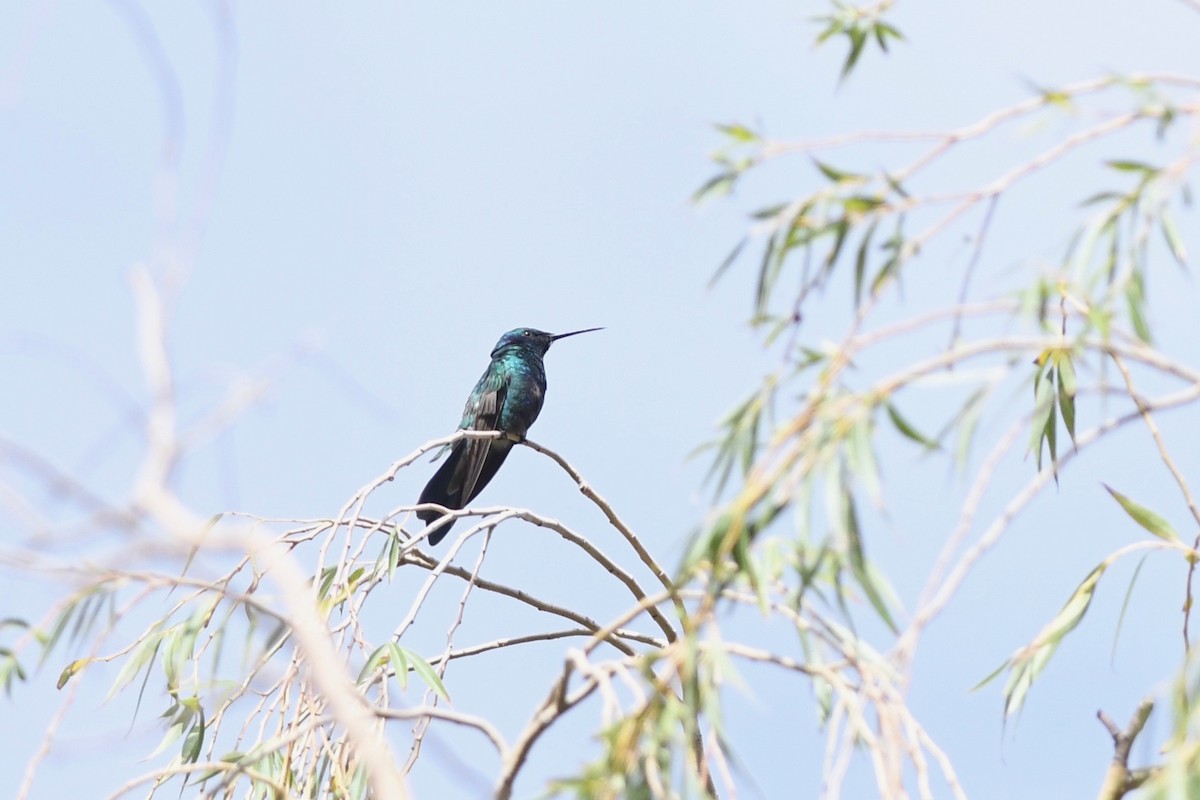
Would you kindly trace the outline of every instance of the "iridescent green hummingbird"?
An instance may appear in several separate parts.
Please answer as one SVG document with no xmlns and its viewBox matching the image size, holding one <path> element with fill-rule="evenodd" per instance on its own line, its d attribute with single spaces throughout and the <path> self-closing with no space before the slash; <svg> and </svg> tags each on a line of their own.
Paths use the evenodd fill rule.
<svg viewBox="0 0 1200 800">
<path fill-rule="evenodd" d="M 463 439 L 454 444 L 449 456 L 424 488 L 418 502 L 435 504 L 458 511 L 468 505 L 492 479 L 516 442 L 524 439 L 529 428 L 540 414 L 547 385 L 542 359 L 553 342 L 571 336 L 603 329 L 593 328 L 555 335 L 531 328 L 518 328 L 504 334 L 491 352 L 491 361 L 466 402 L 459 430 L 500 431 L 506 435 L 493 439 Z M 454 525 L 451 520 L 429 535 L 429 543 L 436 546 Z M 418 510 L 417 515 L 426 525 L 443 518 L 444 514 L 436 510 Z"/>
</svg>

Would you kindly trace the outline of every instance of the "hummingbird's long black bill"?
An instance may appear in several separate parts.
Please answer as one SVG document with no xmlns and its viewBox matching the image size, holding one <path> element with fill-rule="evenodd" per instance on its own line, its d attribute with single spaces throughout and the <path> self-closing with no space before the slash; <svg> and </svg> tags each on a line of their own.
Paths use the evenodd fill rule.
<svg viewBox="0 0 1200 800">
<path fill-rule="evenodd" d="M 605 330 L 602 326 L 597 328 L 585 329 L 562 334 L 554 335 L 551 337 L 551 341 L 556 341 L 560 339 L 584 333 L 602 330 Z"/>
</svg>

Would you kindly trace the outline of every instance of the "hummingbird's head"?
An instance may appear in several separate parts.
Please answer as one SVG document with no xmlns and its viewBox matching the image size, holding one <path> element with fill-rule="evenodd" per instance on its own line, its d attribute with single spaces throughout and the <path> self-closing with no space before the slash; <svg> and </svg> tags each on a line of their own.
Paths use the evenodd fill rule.
<svg viewBox="0 0 1200 800">
<path fill-rule="evenodd" d="M 519 328 L 506 332 L 497 343 L 491 354 L 493 358 L 507 351 L 514 350 L 522 350 L 534 353 L 539 356 L 544 356 L 553 342 L 559 339 L 574 335 L 603 329 L 601 328 L 585 329 L 557 335 L 530 328 Z"/>
</svg>

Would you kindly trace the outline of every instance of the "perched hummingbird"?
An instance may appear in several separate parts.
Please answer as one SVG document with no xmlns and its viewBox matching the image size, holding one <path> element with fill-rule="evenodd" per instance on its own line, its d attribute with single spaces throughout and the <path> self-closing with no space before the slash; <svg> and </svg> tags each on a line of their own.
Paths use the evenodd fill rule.
<svg viewBox="0 0 1200 800">
<path fill-rule="evenodd" d="M 541 411 L 547 386 L 543 358 L 553 342 L 566 337 L 603 329 L 593 328 L 556 335 L 529 328 L 518 328 L 504 334 L 491 352 L 491 361 L 467 400 L 459 429 L 481 431 L 502 431 L 506 436 L 493 439 L 463 439 L 454 444 L 451 453 L 422 491 L 418 503 L 434 503 L 452 510 L 462 509 L 475 498 L 494 476 L 508 455 L 514 442 L 522 440 Z M 417 511 L 418 517 L 428 525 L 445 516 L 436 510 Z M 436 545 L 451 530 L 452 521 L 429 536 L 429 545 Z"/>
</svg>

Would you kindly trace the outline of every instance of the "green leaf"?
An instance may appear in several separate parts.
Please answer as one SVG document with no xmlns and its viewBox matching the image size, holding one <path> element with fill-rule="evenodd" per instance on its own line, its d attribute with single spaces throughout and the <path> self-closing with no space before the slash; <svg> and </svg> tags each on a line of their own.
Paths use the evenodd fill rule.
<svg viewBox="0 0 1200 800">
<path fill-rule="evenodd" d="M 741 252 L 750 241 L 750 237 L 746 236 L 741 239 L 730 252 L 718 267 L 709 282 L 709 288 L 715 285 L 732 264 L 736 261 Z"/>
<path fill-rule="evenodd" d="M 826 21 L 830 24 L 816 37 L 815 43 L 819 45 L 827 41 L 834 36 L 843 32 L 844 28 L 844 24 L 841 19 L 835 16 L 828 17 L 819 17 L 815 19 L 818 21 Z"/>
<path fill-rule="evenodd" d="M 898 179 L 889 173 L 883 171 L 882 175 L 884 180 L 892 191 L 896 192 L 902 198 L 907 199 L 912 196 L 906 191 L 898 180 Z"/>
<path fill-rule="evenodd" d="M 968 690 L 973 692 L 982 688 L 992 681 L 1009 668 L 1011 664 L 1011 660 L 1005 660 L 994 670 L 973 686 Z"/>
<path fill-rule="evenodd" d="M 389 642 L 387 645 L 389 657 L 389 661 L 402 691 L 407 689 L 409 668 L 409 660 L 407 657 L 406 651 L 394 642 Z"/>
<path fill-rule="evenodd" d="M 1048 103 L 1062 108 L 1069 109 L 1072 107 L 1070 94 L 1063 91 L 1050 90 L 1043 93 L 1043 99 Z"/>
<path fill-rule="evenodd" d="M 842 203 L 843 207 L 848 215 L 853 214 L 859 215 L 868 213 L 884 205 L 885 201 L 881 198 L 876 196 L 862 195 L 854 195 L 844 199 Z"/>
<path fill-rule="evenodd" d="M 1129 160 L 1110 160 L 1103 162 L 1109 167 L 1118 171 L 1140 173 L 1144 175 L 1150 175 L 1158 173 L 1160 169 L 1144 162 Z"/>
<path fill-rule="evenodd" d="M 827 178 L 835 183 L 852 182 L 860 182 L 866 180 L 866 176 L 850 172 L 837 169 L 828 164 L 814 158 L 812 160 L 814 164 Z"/>
<path fill-rule="evenodd" d="M 1187 254 L 1180 234 L 1172 216 L 1165 209 L 1161 215 L 1160 222 L 1162 230 L 1170 252 L 1180 267 L 1187 269 Z"/>
<path fill-rule="evenodd" d="M 867 229 L 862 238 L 856 253 L 855 261 L 854 282 L 855 309 L 861 305 L 862 295 L 871 242 L 879 222 L 877 217 Z"/>
<path fill-rule="evenodd" d="M 951 422 L 951 426 L 957 423 L 959 432 L 956 443 L 954 458 L 960 470 L 965 472 L 968 462 L 975 433 L 979 426 L 984 408 L 989 395 L 989 387 L 984 386 L 972 394 L 964 403 L 961 410 Z"/>
<path fill-rule="evenodd" d="M 852 573 L 856 581 L 863 590 L 872 606 L 882 621 L 895 633 L 899 632 L 884 598 L 885 588 L 877 583 L 883 578 L 866 560 L 853 499 L 848 494 L 844 497 L 849 561 Z"/>
<path fill-rule="evenodd" d="M 883 507 L 883 494 L 878 465 L 872 445 L 872 428 L 869 419 L 865 418 L 856 423 L 849 432 L 846 441 L 846 449 L 847 463 L 854 476 L 860 481 L 872 503 L 878 508 Z"/>
<path fill-rule="evenodd" d="M 202 748 L 206 726 L 203 708 L 197 705 L 196 715 L 198 721 L 190 728 L 180 752 L 184 763 L 195 763 L 198 759 Z"/>
<path fill-rule="evenodd" d="M 1081 201 L 1079 205 L 1083 207 L 1103 202 L 1124 200 L 1126 196 L 1118 192 L 1110 191 L 1103 191 L 1092 195 Z"/>
<path fill-rule="evenodd" d="M 1131 324 L 1136 335 L 1145 343 L 1151 343 L 1151 334 L 1145 316 L 1145 297 L 1143 280 L 1140 272 L 1134 271 L 1130 276 L 1126 286 L 1125 295 Z"/>
<path fill-rule="evenodd" d="M 1042 465 L 1043 444 L 1047 440 L 1049 431 L 1053 431 L 1055 419 L 1054 414 L 1055 405 L 1053 380 L 1042 377 L 1042 367 L 1039 366 L 1035 378 L 1035 400 L 1034 409 L 1031 419 L 1031 426 L 1030 449 L 1036 453 L 1036 464 L 1040 472 Z M 1054 455 L 1053 451 L 1051 455 L 1053 461 Z"/>
<path fill-rule="evenodd" d="M 779 269 L 782 265 L 783 254 L 777 255 L 777 238 L 773 236 L 768 238 L 761 261 L 755 291 L 755 312 L 762 315 L 765 311 L 769 300 L 771 288 Z"/>
<path fill-rule="evenodd" d="M 886 408 L 889 418 L 898 431 L 907 438 L 923 446 L 928 450 L 936 450 L 941 449 L 941 445 L 936 441 L 930 439 L 920 432 L 905 419 L 893 403 L 887 402 Z"/>
<path fill-rule="evenodd" d="M 174 703 L 160 717 L 169 720 L 168 728 L 162 740 L 147 758 L 153 758 L 161 753 L 169 746 L 179 739 L 190 728 L 195 715 L 195 710 L 187 704 Z"/>
<path fill-rule="evenodd" d="M 873 29 L 878 45 L 884 53 L 888 52 L 888 38 L 904 41 L 905 37 L 894 27 L 880 21 L 875 23 Z"/>
<path fill-rule="evenodd" d="M 898 255 L 892 255 L 883 265 L 872 281 L 870 288 L 870 293 L 872 297 L 877 296 L 880 291 L 887 282 L 895 275 L 900 264 L 900 259 Z"/>
<path fill-rule="evenodd" d="M 73 661 L 61 672 L 56 684 L 56 688 L 60 690 L 65 686 L 72 677 L 82 671 L 90 662 L 91 658 L 82 658 Z"/>
<path fill-rule="evenodd" d="M 156 656 L 162 643 L 162 634 L 156 629 L 161 623 L 155 623 L 154 628 L 145 637 L 141 644 L 131 657 L 127 657 L 123 666 L 113 683 L 105 699 L 110 699 L 130 682 L 143 667 L 147 667 Z"/>
<path fill-rule="evenodd" d="M 1123 600 L 1121 610 L 1115 628 L 1111 655 L 1110 660 L 1115 661 L 1117 647 L 1124 620 L 1127 612 L 1136 582 L 1143 566 L 1149 554 L 1145 554 L 1138 562 L 1132 575 Z"/>
<path fill-rule="evenodd" d="M 1069 355 L 1065 353 L 1060 353 L 1056 366 L 1057 376 L 1059 411 L 1072 443 L 1075 443 L 1075 400 L 1077 385 L 1076 375 Z"/>
<path fill-rule="evenodd" d="M 388 539 L 387 568 L 387 573 L 388 581 L 391 582 L 394 578 L 395 572 L 399 564 L 401 553 L 403 548 L 400 535 L 400 530 L 398 526 L 394 526 L 391 531 Z"/>
<path fill-rule="evenodd" d="M 328 593 L 336 576 L 337 571 L 336 567 L 325 567 L 322 571 L 317 595 L 318 599 L 324 599 Z"/>
<path fill-rule="evenodd" d="M 1023 648 L 1009 660 L 1010 674 L 1004 691 L 1005 699 L 1004 715 L 1006 719 L 1020 711 L 1029 690 L 1050 661 L 1064 637 L 1077 626 L 1086 613 L 1093 598 L 1096 585 L 1110 563 L 1106 560 L 1096 567 L 1075 590 L 1063 608 L 1039 633 L 1030 644 Z"/>
<path fill-rule="evenodd" d="M 760 137 L 759 135 L 742 124 L 735 123 L 726 125 L 721 124 L 715 125 L 716 129 L 722 133 L 740 143 L 753 143 L 759 141 Z"/>
<path fill-rule="evenodd" d="M 58 642 L 76 611 L 81 598 L 73 598 L 63 609 L 55 621 L 49 633 L 38 636 L 43 648 L 39 666 L 43 665 Z"/>
<path fill-rule="evenodd" d="M 356 685 L 361 688 L 372 680 L 384 659 L 388 656 L 387 645 L 382 645 L 376 648 L 368 658 L 356 679 Z"/>
<path fill-rule="evenodd" d="M 740 174 L 737 170 L 727 170 L 712 177 L 693 193 L 692 199 L 693 203 L 699 203 L 711 197 L 727 195 L 731 192 Z"/>
<path fill-rule="evenodd" d="M 1142 527 L 1152 534 L 1169 542 L 1177 543 L 1181 541 L 1179 537 L 1172 527 L 1164 518 L 1147 508 L 1139 504 L 1106 484 L 1102 484 L 1105 488 L 1121 506 L 1130 517 Z"/>
<path fill-rule="evenodd" d="M 14 679 L 19 680 L 23 682 L 27 680 L 27 675 L 14 653 L 6 648 L 0 648 L 0 682 L 4 687 L 6 695 L 11 698 Z"/>
<path fill-rule="evenodd" d="M 867 39 L 866 31 L 861 28 L 856 26 L 845 30 L 844 32 L 850 41 L 850 49 L 841 71 L 840 78 L 844 79 L 853 69 L 860 57 Z"/>
<path fill-rule="evenodd" d="M 404 650 L 404 654 L 412 668 L 434 691 L 437 695 L 448 701 L 450 700 L 447 690 L 436 670 L 421 656 L 408 650 Z"/>
<path fill-rule="evenodd" d="M 825 257 L 825 267 L 827 271 L 833 268 L 839 257 L 851 225 L 844 217 L 833 224 L 833 228 L 835 235 L 835 239 L 833 244 Z"/>
</svg>

